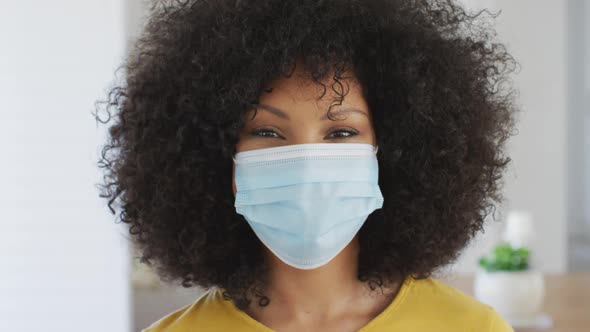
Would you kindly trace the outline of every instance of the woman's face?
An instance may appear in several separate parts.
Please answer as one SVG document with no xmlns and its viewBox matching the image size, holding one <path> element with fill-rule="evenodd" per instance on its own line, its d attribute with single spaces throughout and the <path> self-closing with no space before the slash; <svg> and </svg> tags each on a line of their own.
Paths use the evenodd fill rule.
<svg viewBox="0 0 590 332">
<path fill-rule="evenodd" d="M 291 77 L 274 81 L 266 86 L 270 92 L 265 92 L 261 95 L 255 116 L 253 111 L 248 115 L 246 124 L 240 133 L 239 141 L 236 147 L 237 152 L 288 145 L 310 143 L 359 143 L 376 144 L 374 131 L 368 106 L 357 83 L 351 80 L 342 81 L 344 90 L 349 89 L 341 105 L 333 106 L 331 110 L 332 119 L 327 118 L 327 109 L 338 96 L 331 88 L 332 82 L 326 82 L 326 94 L 320 99 L 323 90 L 321 86 L 309 81 L 305 81 L 298 76 L 298 70 Z M 233 187 L 234 195 L 236 190 L 234 180 Z M 350 76 L 346 72 L 344 76 Z"/>
</svg>

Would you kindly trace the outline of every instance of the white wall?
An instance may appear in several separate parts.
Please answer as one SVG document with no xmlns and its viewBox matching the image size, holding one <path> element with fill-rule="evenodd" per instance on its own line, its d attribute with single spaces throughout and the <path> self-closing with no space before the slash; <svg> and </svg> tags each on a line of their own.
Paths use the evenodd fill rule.
<svg viewBox="0 0 590 332">
<path fill-rule="evenodd" d="M 130 321 L 128 266 L 128 251 L 122 225 L 114 223 L 94 185 L 100 178 L 96 165 L 99 144 L 104 140 L 104 129 L 97 127 L 92 114 L 95 100 L 102 97 L 124 52 L 125 46 L 124 2 L 117 0 L 46 0 L 0 1 L 0 147 L 1 151 L 0 178 L 0 330 L 5 331 L 75 331 L 118 332 L 129 331 Z"/>
<path fill-rule="evenodd" d="M 570 84 L 568 93 L 570 116 L 568 125 L 569 151 L 568 169 L 569 179 L 569 190 L 568 209 L 569 213 L 568 236 L 568 268 L 573 271 L 590 270 L 590 21 L 590 3 L 585 0 L 569 0 L 568 5 L 569 16 L 568 61 L 568 73 Z"/>
<path fill-rule="evenodd" d="M 567 1 L 539 0 L 491 0 L 485 1 L 463 0 L 471 9 L 486 7 L 494 11 L 503 10 L 496 20 L 496 29 L 500 40 L 506 43 L 509 51 L 521 65 L 521 70 L 515 77 L 515 84 L 520 91 L 519 103 L 523 111 L 518 126 L 519 134 L 511 138 L 508 152 L 513 160 L 512 166 L 505 178 L 505 189 L 506 203 L 501 210 L 505 217 L 507 209 L 523 209 L 531 212 L 535 221 L 537 237 L 533 246 L 533 264 L 545 272 L 560 272 L 566 270 L 567 196 L 567 76 Z M 490 221 L 487 230 L 464 254 L 454 268 L 459 273 L 475 272 L 477 258 L 491 248 L 498 238 L 503 224 Z"/>
</svg>

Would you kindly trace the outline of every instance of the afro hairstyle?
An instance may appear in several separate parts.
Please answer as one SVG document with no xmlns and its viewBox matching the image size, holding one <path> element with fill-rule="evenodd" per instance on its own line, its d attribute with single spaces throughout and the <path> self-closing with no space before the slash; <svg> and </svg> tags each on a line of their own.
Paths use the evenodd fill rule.
<svg viewBox="0 0 590 332">
<path fill-rule="evenodd" d="M 222 287 L 226 298 L 244 310 L 251 302 L 253 293 L 261 306 L 270 302 L 263 292 L 268 270 L 260 242 L 244 218 L 235 211 L 232 187 L 232 159 L 247 110 L 254 108 L 266 82 L 291 75 L 296 61 L 301 61 L 311 81 L 345 95 L 347 90 L 342 87 L 342 73 L 353 71 L 371 111 L 379 152 L 379 184 L 385 200 L 383 207 L 370 215 L 358 233 L 360 246 L 358 278 L 376 289 L 403 277 L 426 278 L 445 265 L 455 261 L 463 248 L 483 229 L 484 221 L 502 199 L 502 174 L 511 160 L 503 151 L 515 124 L 514 89 L 508 76 L 519 66 L 503 44 L 498 41 L 490 20 L 497 16 L 486 10 L 470 13 L 453 0 L 195 0 L 191 1 L 156 1 L 151 4 L 145 26 L 119 69 L 125 69 L 124 80 L 112 86 L 93 114 L 98 122 L 109 125 L 107 141 L 102 147 L 97 165 L 103 170 L 100 196 L 107 199 L 109 210 L 125 224 L 143 262 L 152 266 L 165 281 L 179 281 L 183 286 Z M 333 87 L 323 84 L 328 77 L 335 81 Z"/>
</svg>

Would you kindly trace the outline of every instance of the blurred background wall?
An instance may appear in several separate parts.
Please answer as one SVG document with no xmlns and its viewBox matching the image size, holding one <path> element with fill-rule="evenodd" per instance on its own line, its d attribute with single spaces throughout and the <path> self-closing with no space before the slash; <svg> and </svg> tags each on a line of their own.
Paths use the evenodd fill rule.
<svg viewBox="0 0 590 332">
<path fill-rule="evenodd" d="M 91 114 L 96 99 L 103 96 L 103 91 L 125 51 L 126 14 L 123 0 L 68 0 L 40 1 L 0 1 L 0 159 L 0 331 L 63 331 L 128 332 L 131 328 L 129 265 L 129 251 L 122 226 L 113 223 L 93 184 L 100 179 L 96 165 L 97 148 L 104 139 Z"/>
<path fill-rule="evenodd" d="M 570 271 L 590 271 L 590 2 L 583 0 L 569 0 L 568 5 L 568 50 L 567 67 L 568 81 L 567 96 L 569 117 L 568 122 L 568 175 L 569 179 L 568 204 L 568 267 Z"/>
<path fill-rule="evenodd" d="M 502 10 L 495 22 L 499 40 L 505 43 L 509 51 L 521 65 L 520 72 L 514 76 L 514 83 L 520 92 L 518 103 L 523 112 L 519 117 L 518 134 L 510 139 L 508 152 L 513 161 L 505 177 L 505 204 L 500 207 L 503 217 L 511 208 L 530 212 L 534 220 L 536 237 L 532 247 L 534 264 L 546 272 L 561 272 L 566 270 L 567 252 L 568 139 L 567 130 L 569 116 L 567 98 L 568 81 L 567 72 L 568 2 L 548 0 L 488 0 L 484 1 L 463 0 L 467 7 L 478 11 L 485 7 L 495 13 Z M 456 265 L 454 270 L 460 273 L 474 272 L 477 267 L 476 262 L 478 257 L 488 251 L 499 238 L 504 223 L 489 222 L 486 233 L 473 243 Z"/>
</svg>

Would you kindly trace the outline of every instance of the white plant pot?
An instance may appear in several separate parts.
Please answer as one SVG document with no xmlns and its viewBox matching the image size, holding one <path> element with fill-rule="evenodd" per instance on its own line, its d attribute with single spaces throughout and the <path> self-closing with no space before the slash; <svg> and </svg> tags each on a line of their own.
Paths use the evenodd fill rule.
<svg viewBox="0 0 590 332">
<path fill-rule="evenodd" d="M 531 270 L 508 272 L 502 271 L 490 272 L 480 269 L 477 274 L 475 280 L 474 289 L 475 295 L 478 300 L 491 306 L 509 321 L 524 320 L 532 318 L 539 314 L 543 301 L 545 292 L 544 287 L 544 281 L 542 273 L 538 271 Z"/>
</svg>

